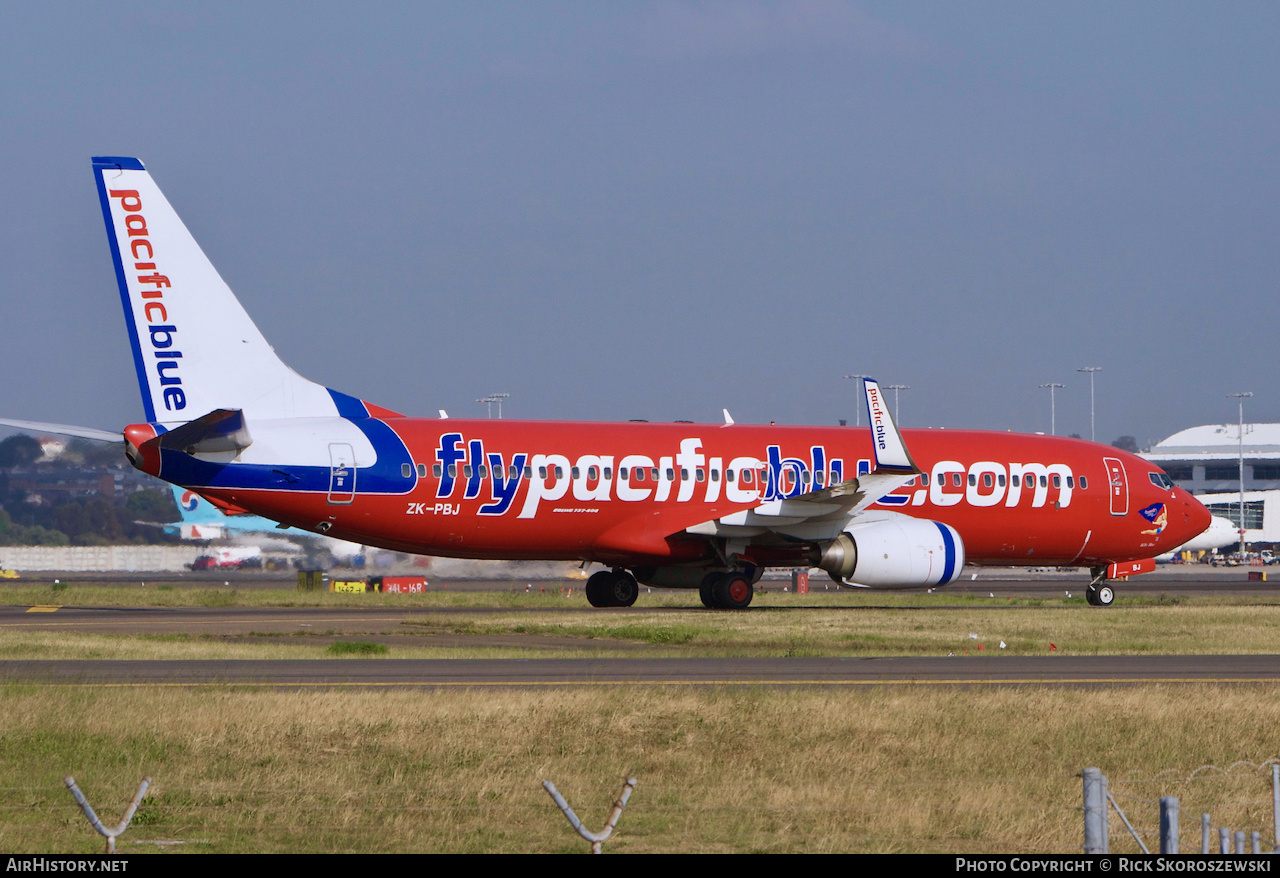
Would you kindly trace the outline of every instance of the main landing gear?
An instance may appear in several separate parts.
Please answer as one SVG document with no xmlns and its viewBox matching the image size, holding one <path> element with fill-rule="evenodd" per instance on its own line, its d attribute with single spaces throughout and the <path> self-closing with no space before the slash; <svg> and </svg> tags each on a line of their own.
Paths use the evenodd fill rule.
<svg viewBox="0 0 1280 878">
<path fill-rule="evenodd" d="M 712 572 L 703 579 L 699 589 L 701 600 L 708 609 L 745 609 L 751 602 L 754 592 L 754 585 L 750 575 L 742 571 Z"/>
<path fill-rule="evenodd" d="M 634 604 L 638 595 L 638 584 L 634 576 L 626 570 L 617 569 L 609 571 L 600 571 L 589 577 L 585 589 L 589 603 L 594 607 L 628 607 Z"/>
<path fill-rule="evenodd" d="M 1086 599 L 1088 604 L 1094 606 L 1111 606 L 1115 598 L 1114 589 L 1108 584 L 1105 575 L 1105 568 L 1096 568 L 1093 572 L 1094 578 L 1086 589 Z"/>
</svg>

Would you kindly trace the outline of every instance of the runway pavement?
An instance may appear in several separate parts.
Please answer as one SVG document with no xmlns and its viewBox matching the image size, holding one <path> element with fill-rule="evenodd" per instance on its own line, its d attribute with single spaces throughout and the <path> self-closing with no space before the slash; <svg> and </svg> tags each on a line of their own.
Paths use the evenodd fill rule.
<svg viewBox="0 0 1280 878">
<path fill-rule="evenodd" d="M 1090 686 L 1159 683 L 1273 684 L 1280 680 L 1280 656 L 1044 656 L 972 657 L 940 658 L 772 658 L 434 659 L 414 660 L 374 659 L 187 661 L 0 661 L 0 681 L 65 686 L 361 687 L 547 687 L 593 685 L 724 686 L 786 687 L 801 686 Z"/>
<path fill-rule="evenodd" d="M 1090 686 L 1147 683 L 1274 683 L 1280 680 L 1280 656 L 988 656 L 861 658 L 646 658 L 644 644 L 516 635 L 481 635 L 457 635 L 458 644 L 575 649 L 636 650 L 635 657 L 496 659 L 330 659 L 242 661 L 0 661 L 0 681 L 58 685 L 131 686 L 385 687 L 626 685 L 719 686 L 1000 686 L 1033 685 Z M 508 608 L 464 607 L 300 607 L 48 607 L 0 606 L 0 630 L 45 630 L 121 634 L 183 634 L 241 639 L 296 634 L 333 639 L 355 635 L 372 640 L 403 636 L 408 622 L 423 616 L 469 618 L 512 611 Z M 1120 584 L 1120 592 L 1276 596 L 1280 583 L 1248 581 L 1247 571 L 1180 568 Z M 1042 597 L 1083 590 L 1082 576 L 1050 571 L 1000 579 L 983 570 L 977 580 L 963 579 L 927 603 L 932 610 L 946 609 L 946 594 Z M 643 598 L 636 608 L 592 611 L 610 614 L 684 612 L 683 608 L 645 607 Z M 793 595 L 794 605 L 752 609 L 748 612 L 783 613 L 813 605 L 804 595 Z M 964 603 L 963 610 L 998 613 L 1019 612 L 1025 607 Z M 481 582 L 463 585 L 468 589 L 511 590 L 512 583 Z M 519 613 L 556 615 L 562 607 L 522 608 Z M 451 646 L 450 634 L 432 633 L 433 645 Z M 286 589 L 289 583 L 263 581 L 259 587 Z M 1121 606 L 1085 612 L 1126 612 Z M 848 612 L 868 612 L 867 606 L 849 606 Z M 1062 612 L 1081 612 L 1081 607 L 1062 606 Z M 782 581 L 765 585 L 780 592 Z"/>
</svg>

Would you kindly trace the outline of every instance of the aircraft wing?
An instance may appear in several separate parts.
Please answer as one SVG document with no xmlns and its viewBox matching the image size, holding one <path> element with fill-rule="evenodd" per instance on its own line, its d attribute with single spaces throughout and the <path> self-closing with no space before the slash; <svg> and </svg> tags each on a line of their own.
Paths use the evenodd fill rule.
<svg viewBox="0 0 1280 878">
<path fill-rule="evenodd" d="M 111 443 L 123 443 L 123 437 L 119 431 L 111 432 L 93 428 L 23 420 L 7 419 L 0 419 L 0 425 L 7 426 L 31 433 L 41 434 L 50 433 L 57 435 L 64 435 Z"/>
<path fill-rule="evenodd" d="M 911 458 L 899 431 L 892 420 L 877 383 L 871 379 L 863 379 L 873 438 L 874 465 L 870 472 L 842 482 L 793 497 L 767 501 L 751 509 L 743 510 L 686 528 L 688 534 L 746 540 L 773 534 L 805 541 L 833 539 L 860 518 L 868 516 L 867 509 L 879 499 L 911 481 L 922 473 Z"/>
</svg>

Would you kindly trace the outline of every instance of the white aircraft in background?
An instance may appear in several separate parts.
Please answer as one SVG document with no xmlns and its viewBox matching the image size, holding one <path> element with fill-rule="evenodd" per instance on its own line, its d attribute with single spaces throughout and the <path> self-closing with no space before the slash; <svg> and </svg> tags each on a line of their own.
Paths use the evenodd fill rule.
<svg viewBox="0 0 1280 878">
<path fill-rule="evenodd" d="M 1239 532 L 1235 524 L 1230 520 L 1221 516 L 1212 516 L 1210 526 L 1197 536 L 1168 553 L 1158 556 L 1157 561 L 1170 561 L 1186 551 L 1210 551 L 1238 544 L 1240 539 Z"/>
</svg>

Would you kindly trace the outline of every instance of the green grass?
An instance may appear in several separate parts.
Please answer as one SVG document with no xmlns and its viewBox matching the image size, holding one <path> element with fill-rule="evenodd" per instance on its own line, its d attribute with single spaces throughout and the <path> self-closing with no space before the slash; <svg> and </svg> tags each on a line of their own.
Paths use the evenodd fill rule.
<svg viewBox="0 0 1280 878">
<path fill-rule="evenodd" d="M 344 657 L 364 657 L 376 655 L 384 655 L 388 653 L 388 647 L 384 645 L 370 642 L 358 641 L 354 642 L 346 641 L 338 641 L 329 645 L 326 651 L 329 655 Z"/>
</svg>

